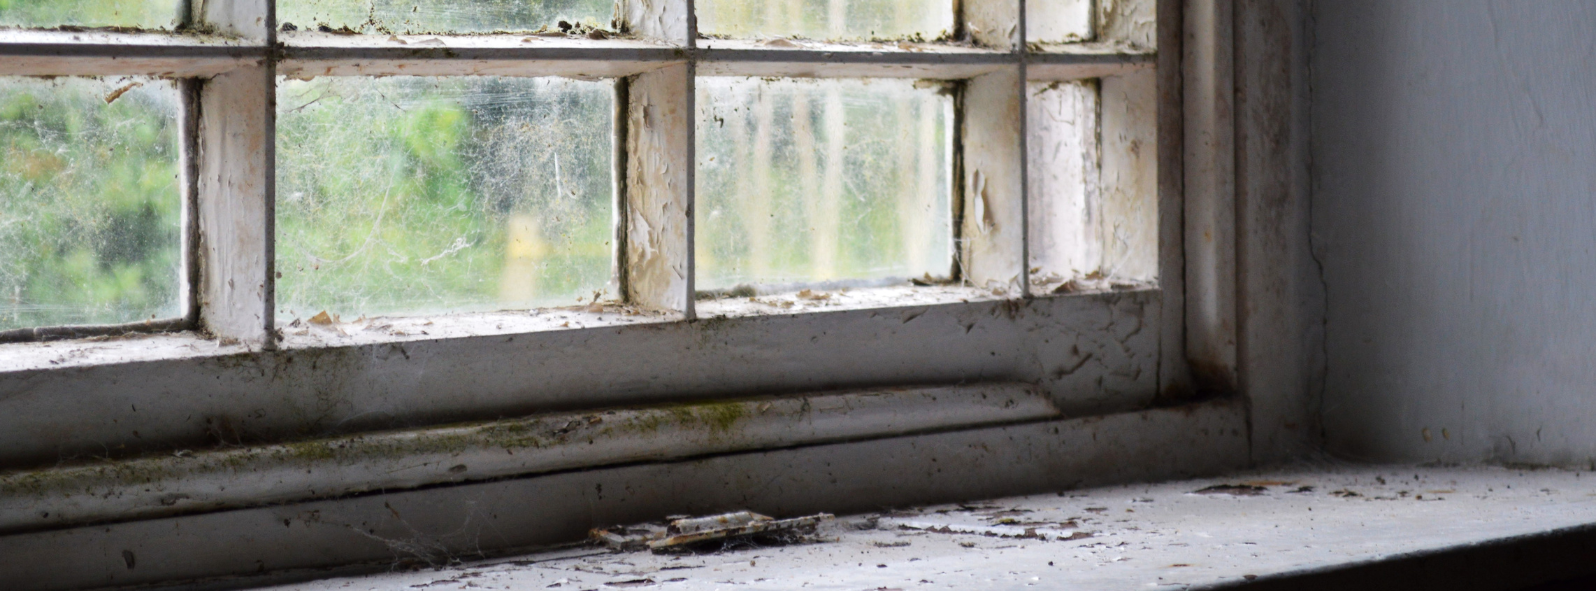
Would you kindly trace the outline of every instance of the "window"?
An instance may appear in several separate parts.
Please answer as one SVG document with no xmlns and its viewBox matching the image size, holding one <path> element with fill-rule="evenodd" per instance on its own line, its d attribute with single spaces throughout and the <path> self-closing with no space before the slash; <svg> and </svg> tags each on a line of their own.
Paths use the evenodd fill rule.
<svg viewBox="0 0 1596 591">
<path fill-rule="evenodd" d="M 881 1 L 699 2 L 696 35 L 682 5 L 642 3 L 614 15 L 608 2 L 480 3 L 282 0 L 201 8 L 192 16 L 153 0 L 68 12 L 55 3 L 13 3 L 0 16 L 18 28 L 4 33 L 8 47 L 49 49 L 12 67 L 12 74 L 107 74 L 68 82 L 8 77 L 8 150 L 80 161 L 48 164 L 9 159 L 5 231 L 6 340 L 189 328 L 264 346 L 358 319 L 563 307 L 694 318 L 700 300 L 711 314 L 756 314 L 835 306 L 859 290 L 898 288 L 842 307 L 885 305 L 916 286 L 958 300 L 1153 287 L 1158 277 L 1153 75 L 1145 68 L 1151 25 L 1147 12 L 1094 19 L 1089 1 L 1031 2 L 1025 44 L 1018 43 L 1018 2 Z M 64 118 L 92 123 L 45 131 Z"/>
<path fill-rule="evenodd" d="M 0 392 L 29 391 L 0 399 L 0 469 L 234 446 L 263 446 L 323 437 L 603 407 L 629 407 L 877 386 L 1023 383 L 1002 393 L 1044 403 L 1024 418 L 1144 408 L 1179 380 L 1182 298 L 1162 291 L 1181 268 L 1179 196 L 1161 190 L 1160 73 L 1153 2 L 988 0 L 588 1 L 458 3 L 440 1 L 245 0 L 190 3 L 192 15 L 156 2 L 114 2 L 124 12 L 57 12 L 55 2 L 12 3 L 0 16 L 0 96 L 0 239 L 27 246 L 0 251 L 1 321 L 0 344 Z M 961 393 L 915 398 L 922 409 L 988 399 L 983 392 Z M 129 333 L 160 334 L 69 342 L 58 338 Z M 752 404 L 750 414 L 810 406 Z M 316 498 L 294 488 L 271 502 Z M 877 436 L 847 423 L 846 438 Z M 150 516 L 194 506 L 148 506 Z M 27 371 L 52 379 L 17 386 Z M 454 470 L 449 483 L 478 477 Z"/>
</svg>

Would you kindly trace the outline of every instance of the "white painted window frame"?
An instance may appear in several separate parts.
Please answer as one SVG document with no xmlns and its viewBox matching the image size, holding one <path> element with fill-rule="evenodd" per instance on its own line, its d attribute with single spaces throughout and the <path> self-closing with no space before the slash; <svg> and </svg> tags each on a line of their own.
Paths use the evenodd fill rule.
<svg viewBox="0 0 1596 591">
<path fill-rule="evenodd" d="M 1187 398 L 1197 391 L 1234 390 L 1234 287 L 1225 240 L 1235 241 L 1226 197 L 1228 107 L 1228 0 L 1157 1 L 1158 53 L 1114 43 L 1114 28 L 1099 26 L 1104 42 L 1062 51 L 1034 51 L 1025 43 L 1024 0 L 962 0 L 963 25 L 981 48 L 833 44 L 800 48 L 697 38 L 689 1 L 621 0 L 620 16 L 636 38 L 523 40 L 525 36 L 418 36 L 444 44 L 410 45 L 418 39 L 276 31 L 273 0 L 196 2 L 196 17 L 219 35 L 41 31 L 0 33 L 0 75 L 158 75 L 185 79 L 187 271 L 191 283 L 190 316 L 160 328 L 205 330 L 109 342 L 43 342 L 0 345 L 0 392 L 29 394 L 0 398 L 0 468 L 31 467 L 67 460 L 203 447 L 231 428 L 264 442 L 587 408 L 618 407 L 870 386 L 1004 381 L 1035 384 L 1066 417 L 1141 409 Z M 273 315 L 274 84 L 277 76 L 401 75 L 494 75 L 626 77 L 617 111 L 618 195 L 617 259 L 627 301 L 659 313 L 641 320 L 577 313 L 560 325 L 491 314 L 413 320 L 438 325 L 433 334 L 328 341 L 282 338 Z M 963 81 L 957 185 L 965 195 L 980 172 L 990 227 L 960 243 L 965 279 L 979 287 L 887 291 L 824 311 L 701 314 L 693 285 L 694 82 L 703 75 L 936 78 Z M 1156 112 L 1159 284 L 1147 289 L 1062 295 L 1028 293 L 1025 82 L 1100 78 L 1149 72 L 1157 76 Z M 630 248 L 645 228 L 657 249 Z"/>
<path fill-rule="evenodd" d="M 637 39 L 521 41 L 522 36 L 420 36 L 443 45 L 274 31 L 270 0 L 208 0 L 192 3 L 215 36 L 62 31 L 0 32 L 0 75 L 158 75 L 184 79 L 185 175 L 186 276 L 193 286 L 184 317 L 138 338 L 0 343 L 0 486 L 23 491 L 0 498 L 0 555 L 0 578 L 60 587 L 145 583 L 296 568 L 319 568 L 389 557 L 380 540 L 412 537 L 448 553 L 482 551 L 470 532 L 492 528 L 502 547 L 569 541 L 597 520 L 632 521 L 674 512 L 750 507 L 774 514 L 854 510 L 1219 471 L 1245 464 L 1254 448 L 1250 401 L 1227 395 L 1246 391 L 1238 371 L 1237 182 L 1232 0 L 1156 0 L 1157 54 L 1106 44 L 1037 53 L 1020 42 L 1026 0 L 961 0 L 966 22 L 1015 23 L 970 28 L 986 49 L 829 46 L 808 50 L 695 38 L 689 0 L 621 0 L 621 15 Z M 1011 281 L 1007 293 L 950 287 L 885 290 L 828 308 L 771 314 L 699 305 L 692 286 L 693 86 L 697 75 L 940 77 L 967 81 L 956 184 L 968 193 L 974 169 L 982 166 L 999 231 L 961 245 L 969 278 L 998 280 L 1027 274 L 1024 82 L 1147 74 L 1155 74 L 1159 284 L 1145 289 L 1061 295 L 1027 293 L 1029 280 Z M 410 319 L 408 336 L 279 337 L 272 311 L 273 84 L 277 75 L 376 75 L 378 74 L 627 76 L 617 114 L 620 215 L 617 261 L 629 301 L 657 312 L 638 317 L 579 312 L 537 316 L 497 313 Z M 472 439 L 460 456 L 418 448 L 419 474 L 369 478 L 381 464 L 285 460 L 284 446 L 385 445 L 526 424 L 569 424 L 599 409 L 643 418 L 686 405 L 740 404 L 746 413 L 804 407 L 821 400 L 845 410 L 811 433 L 757 420 L 732 439 L 688 426 L 654 438 L 615 438 L 512 460 L 491 439 Z M 624 248 L 633 231 L 647 226 L 667 246 L 647 255 Z M 633 168 L 648 158 L 670 163 L 674 175 L 650 177 Z M 1016 110 L 1012 119 L 967 106 L 971 100 Z M 158 468 L 164 481 L 146 480 L 141 468 Z M 73 327 L 43 337 L 91 334 Z M 425 515 L 419 530 L 399 516 Z M 1100 42 L 1119 34 L 1099 23 Z M 857 401 L 879 402 L 862 418 Z M 1126 4 L 1097 0 L 1098 12 Z M 674 496 L 646 492 L 667 483 Z"/>
<path fill-rule="evenodd" d="M 960 195 L 979 180 L 984 195 L 964 199 L 966 227 L 976 223 L 968 212 L 980 200 L 992 228 L 966 228 L 958 250 L 963 281 L 1014 298 L 1032 297 L 1027 261 L 1024 81 L 1074 80 L 1124 74 L 1154 66 L 1152 50 L 1102 43 L 1072 51 L 1030 51 L 1026 46 L 1024 0 L 965 0 L 958 4 L 960 35 L 975 40 L 976 47 L 921 45 L 903 48 L 864 43 L 772 47 L 758 42 L 698 38 L 691 0 L 617 2 L 618 17 L 634 38 L 609 40 L 565 39 L 528 44 L 523 35 L 419 36 L 447 40 L 446 47 L 415 47 L 399 37 L 277 31 L 274 0 L 224 0 L 195 3 L 191 20 L 218 35 L 33 31 L 0 33 L 0 75 L 156 75 L 184 80 L 183 138 L 185 207 L 185 318 L 115 327 L 40 327 L 34 337 L 54 338 L 112 332 L 202 329 L 214 337 L 273 349 L 281 339 L 274 307 L 275 76 L 368 75 L 505 75 L 615 77 L 629 81 L 624 116 L 617 115 L 617 154 L 623 157 L 616 270 L 627 302 L 696 319 L 693 242 L 694 160 L 693 98 L 696 76 L 902 77 L 963 80 L 962 130 Z M 627 248 L 624 243 L 643 227 L 653 243 L 649 248 Z M 653 177 L 644 162 L 666 165 L 669 177 Z"/>
</svg>

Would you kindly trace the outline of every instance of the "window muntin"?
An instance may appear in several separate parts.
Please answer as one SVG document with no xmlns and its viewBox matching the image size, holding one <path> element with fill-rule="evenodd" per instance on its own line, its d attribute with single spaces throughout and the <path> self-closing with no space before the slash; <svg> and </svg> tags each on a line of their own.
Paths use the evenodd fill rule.
<svg viewBox="0 0 1596 591">
<path fill-rule="evenodd" d="M 937 281 L 949 276 L 952 265 L 952 236 L 950 195 L 952 100 L 936 86 L 905 79 L 761 79 L 716 77 L 697 80 L 697 286 L 700 292 L 765 293 L 847 285 L 907 284 L 910 278 Z"/>
<path fill-rule="evenodd" d="M 699 31 L 705 35 L 732 37 L 794 37 L 825 40 L 888 40 L 903 39 L 930 40 L 950 35 L 953 28 L 953 3 L 948 0 L 797 0 L 784 2 L 736 0 L 698 0 L 696 4 Z"/>
<path fill-rule="evenodd" d="M 336 317 L 516 309 L 579 304 L 616 291 L 611 283 L 613 200 L 613 82 L 548 78 L 480 77 L 323 77 L 308 81 L 281 80 L 278 87 L 277 298 L 279 315 L 285 323 L 326 312 Z"/>
<path fill-rule="evenodd" d="M 186 3 L 182 0 L 2 0 L 0 4 L 0 27 L 123 27 L 141 29 L 173 29 L 181 23 L 181 10 Z"/>
<path fill-rule="evenodd" d="M 145 77 L 53 78 L 0 77 L 0 331 L 45 326 L 131 323 L 184 316 L 181 237 L 182 197 L 179 181 L 178 92 L 173 82 Z"/>
<path fill-rule="evenodd" d="M 292 25 L 295 29 L 374 34 L 427 34 L 512 33 L 542 31 L 556 33 L 568 32 L 579 27 L 583 29 L 607 29 L 611 26 L 614 0 L 323 0 L 279 0 L 277 20 L 280 26 Z"/>
</svg>

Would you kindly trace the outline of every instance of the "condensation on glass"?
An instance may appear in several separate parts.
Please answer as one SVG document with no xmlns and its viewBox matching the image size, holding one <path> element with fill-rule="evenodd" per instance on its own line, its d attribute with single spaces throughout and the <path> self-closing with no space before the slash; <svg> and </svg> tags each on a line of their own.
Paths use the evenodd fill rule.
<svg viewBox="0 0 1596 591">
<path fill-rule="evenodd" d="M 1094 21 L 1092 12 L 1093 0 L 1034 0 L 1027 3 L 1027 43 L 1068 43 L 1090 41 L 1094 36 Z"/>
<path fill-rule="evenodd" d="M 700 32 L 707 35 L 734 37 L 796 37 L 821 40 L 900 39 L 932 40 L 947 35 L 954 25 L 952 0 L 698 0 L 695 7 Z"/>
<path fill-rule="evenodd" d="M 1119 78 L 1096 80 L 1029 84 L 1027 107 L 1029 157 L 1029 216 L 1031 281 L 1036 291 L 1065 293 L 1147 283 L 1157 279 L 1156 120 L 1151 100 L 1136 93 L 1152 94 L 1152 84 L 1130 84 Z"/>
<path fill-rule="evenodd" d="M 543 29 L 559 31 L 561 21 L 572 27 L 610 28 L 614 13 L 615 0 L 278 0 L 277 19 L 285 27 L 313 30 L 323 27 L 338 31 L 347 30 L 364 33 L 402 34 L 524 32 Z"/>
<path fill-rule="evenodd" d="M 323 311 L 347 321 L 358 316 L 523 309 L 584 303 L 612 295 L 613 148 L 613 83 L 550 78 L 321 77 L 311 81 L 281 80 L 278 92 L 277 196 L 277 299 L 280 319 L 306 319 Z"/>
<path fill-rule="evenodd" d="M 184 0 L 0 0 L 0 27 L 124 27 L 142 29 L 171 29 L 178 25 Z"/>
<path fill-rule="evenodd" d="M 0 77 L 0 330 L 46 326 L 126 323 L 182 317 L 180 157 L 178 143 L 179 94 L 170 81 L 138 77 L 45 79 Z"/>
<path fill-rule="evenodd" d="M 705 292 L 773 293 L 816 286 L 907 284 L 908 279 L 945 278 L 952 268 L 950 209 L 951 99 L 937 87 L 899 79 L 770 80 L 714 77 L 698 80 L 696 248 L 697 288 Z"/>
</svg>

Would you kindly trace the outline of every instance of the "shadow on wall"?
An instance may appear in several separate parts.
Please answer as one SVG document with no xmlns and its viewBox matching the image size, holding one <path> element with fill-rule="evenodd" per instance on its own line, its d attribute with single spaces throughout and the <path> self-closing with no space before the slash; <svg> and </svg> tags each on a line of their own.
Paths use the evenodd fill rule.
<svg viewBox="0 0 1596 591">
<path fill-rule="evenodd" d="M 1432 3 L 1408 2 L 1321 2 L 1313 4 L 1313 124 L 1314 238 L 1325 267 L 1329 304 L 1328 336 L 1329 372 L 1323 409 L 1328 448 L 1339 455 L 1377 461 L 1496 461 L 1586 466 L 1596 454 L 1596 399 L 1588 395 L 1596 373 L 1596 315 L 1596 216 L 1596 116 L 1591 108 L 1596 76 L 1584 58 L 1595 50 L 1596 5 L 1582 2 L 1497 3 L 1451 2 L 1441 11 Z"/>
</svg>

